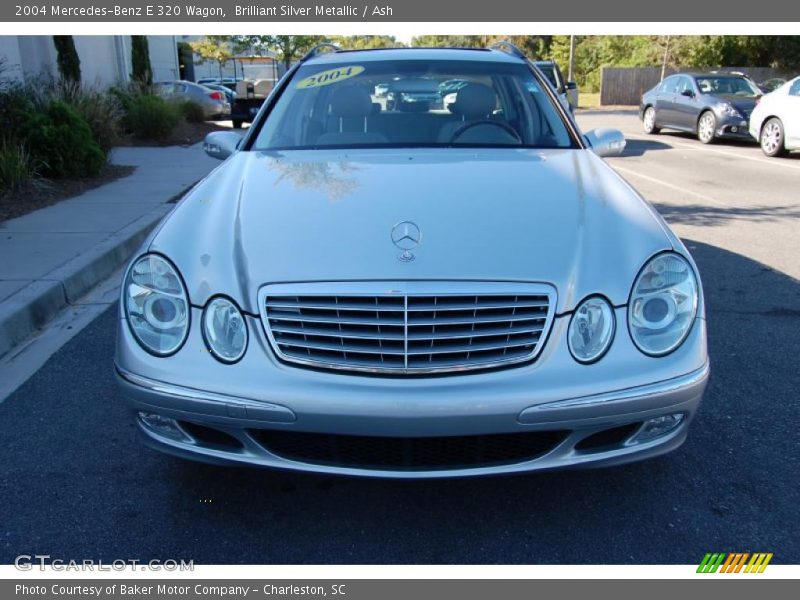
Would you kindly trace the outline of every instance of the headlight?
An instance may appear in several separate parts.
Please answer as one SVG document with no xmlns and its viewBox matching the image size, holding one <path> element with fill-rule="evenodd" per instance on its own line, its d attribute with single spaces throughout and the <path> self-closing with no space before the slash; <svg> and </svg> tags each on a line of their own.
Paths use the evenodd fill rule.
<svg viewBox="0 0 800 600">
<path fill-rule="evenodd" d="M 182 281 L 175 267 L 164 257 L 154 254 L 148 254 L 138 259 L 129 270 L 124 286 L 124 303 L 127 320 L 136 339 L 144 349 L 158 356 L 167 356 L 177 351 L 186 339 L 189 327 L 188 297 Z"/>
<path fill-rule="evenodd" d="M 740 112 L 731 104 L 725 103 L 718 105 L 719 110 L 724 114 L 730 116 L 737 117 L 741 118 L 742 116 Z"/>
<path fill-rule="evenodd" d="M 209 302 L 205 309 L 203 316 L 203 332 L 206 343 L 209 349 L 216 358 L 224 362 L 230 363 L 238 361 L 243 355 L 247 347 L 248 335 L 245 320 L 236 305 L 225 297 L 216 297 Z"/>
<path fill-rule="evenodd" d="M 690 330 L 696 314 L 698 302 L 698 284 L 690 264 L 680 255 L 673 253 L 664 253 L 653 258 L 643 267 L 634 284 L 628 309 L 628 320 L 632 339 L 641 351 L 652 356 L 661 356 L 673 351 L 684 341 Z"/>
<path fill-rule="evenodd" d="M 615 319 L 613 309 L 607 300 L 599 296 L 592 296 L 583 301 L 575 311 L 572 317 L 568 331 L 568 344 L 573 357 L 580 362 L 589 363 L 600 359 L 606 352 L 613 338 L 615 330 Z"/>
</svg>

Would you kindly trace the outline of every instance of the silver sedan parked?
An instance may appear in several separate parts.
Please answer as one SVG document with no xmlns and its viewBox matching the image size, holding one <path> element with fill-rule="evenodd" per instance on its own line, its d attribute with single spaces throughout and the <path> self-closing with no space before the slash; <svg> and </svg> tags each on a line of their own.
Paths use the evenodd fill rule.
<svg viewBox="0 0 800 600">
<path fill-rule="evenodd" d="M 221 91 L 212 89 L 189 81 L 175 81 L 155 84 L 156 93 L 169 100 L 192 101 L 202 107 L 204 118 L 208 120 L 227 118 L 231 115 L 231 105 L 225 93 Z"/>
<path fill-rule="evenodd" d="M 205 461 L 354 475 L 393 477 L 448 477 L 620 464 L 665 453 L 681 445 L 702 398 L 709 371 L 703 298 L 697 269 L 685 247 L 653 209 L 599 157 L 622 151 L 625 138 L 613 129 L 581 133 L 551 87 L 525 57 L 506 44 L 506 50 L 413 49 L 311 53 L 282 78 L 243 139 L 233 132 L 216 132 L 206 138 L 206 153 L 226 161 L 193 189 L 142 245 L 126 272 L 121 296 L 115 364 L 117 381 L 146 444 L 174 455 Z M 376 84 L 401 80 L 463 81 L 452 102 L 393 112 L 372 100 Z"/>
</svg>

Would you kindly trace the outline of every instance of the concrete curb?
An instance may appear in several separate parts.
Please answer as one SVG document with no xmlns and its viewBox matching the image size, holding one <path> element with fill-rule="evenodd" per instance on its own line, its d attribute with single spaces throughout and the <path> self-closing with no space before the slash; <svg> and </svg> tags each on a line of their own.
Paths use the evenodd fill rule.
<svg viewBox="0 0 800 600">
<path fill-rule="evenodd" d="M 175 205 L 166 204 L 158 206 L 89 250 L 73 258 L 20 290 L 3 302 L 0 308 L 0 358 L 37 331 L 68 305 L 74 302 L 126 263 L 151 231 Z"/>
</svg>

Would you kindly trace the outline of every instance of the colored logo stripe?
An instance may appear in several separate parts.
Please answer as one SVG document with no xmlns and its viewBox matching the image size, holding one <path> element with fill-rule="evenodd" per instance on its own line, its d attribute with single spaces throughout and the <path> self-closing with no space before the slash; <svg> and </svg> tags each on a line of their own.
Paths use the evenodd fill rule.
<svg viewBox="0 0 800 600">
<path fill-rule="evenodd" d="M 773 553 L 724 553 L 706 553 L 696 571 L 698 573 L 737 573 L 741 572 L 748 573 L 763 573 L 773 556 Z"/>
<path fill-rule="evenodd" d="M 701 562 L 696 572 L 701 573 L 715 573 L 725 558 L 725 553 L 707 553 Z"/>
<path fill-rule="evenodd" d="M 763 573 L 773 556 L 773 553 L 755 553 L 744 571 L 746 573 Z"/>
</svg>

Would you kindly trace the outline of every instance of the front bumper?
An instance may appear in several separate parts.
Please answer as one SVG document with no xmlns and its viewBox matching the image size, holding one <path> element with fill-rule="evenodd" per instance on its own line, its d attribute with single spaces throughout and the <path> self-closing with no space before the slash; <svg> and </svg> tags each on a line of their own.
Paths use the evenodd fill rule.
<svg viewBox="0 0 800 600">
<path fill-rule="evenodd" d="M 685 343 L 669 357 L 654 359 L 638 353 L 623 326 L 607 355 L 595 365 L 580 365 L 571 358 L 564 342 L 569 316 L 556 318 L 547 343 L 535 363 L 499 371 L 440 377 L 376 377 L 316 371 L 283 364 L 275 358 L 258 319 L 248 318 L 250 345 L 246 356 L 237 365 L 221 365 L 206 351 L 199 329 L 199 311 L 195 311 L 186 345 L 170 358 L 156 358 L 141 350 L 132 337 L 124 319 L 120 319 L 116 363 L 118 384 L 133 413 L 147 445 L 178 456 L 216 463 L 234 463 L 338 474 L 405 478 L 481 475 L 563 468 L 615 465 L 659 455 L 680 446 L 700 403 L 709 376 L 704 319 L 698 317 Z M 435 446 L 436 441 L 511 434 L 542 435 L 548 442 L 533 456 L 483 464 L 435 466 L 377 466 L 352 460 L 309 459 L 275 449 L 262 434 L 271 432 L 326 435 L 335 438 L 394 442 L 398 438 Z M 646 441 L 634 441 L 644 422 L 651 418 L 675 414 L 683 415 L 680 425 L 662 436 Z M 166 433 L 141 419 L 141 412 L 176 420 L 178 435 Z M 625 323 L 625 308 L 616 309 L 618 323 Z"/>
<path fill-rule="evenodd" d="M 726 139 L 741 139 L 752 140 L 749 130 L 749 126 L 748 117 L 723 115 L 716 114 L 717 124 L 715 134 L 716 137 Z"/>
</svg>

